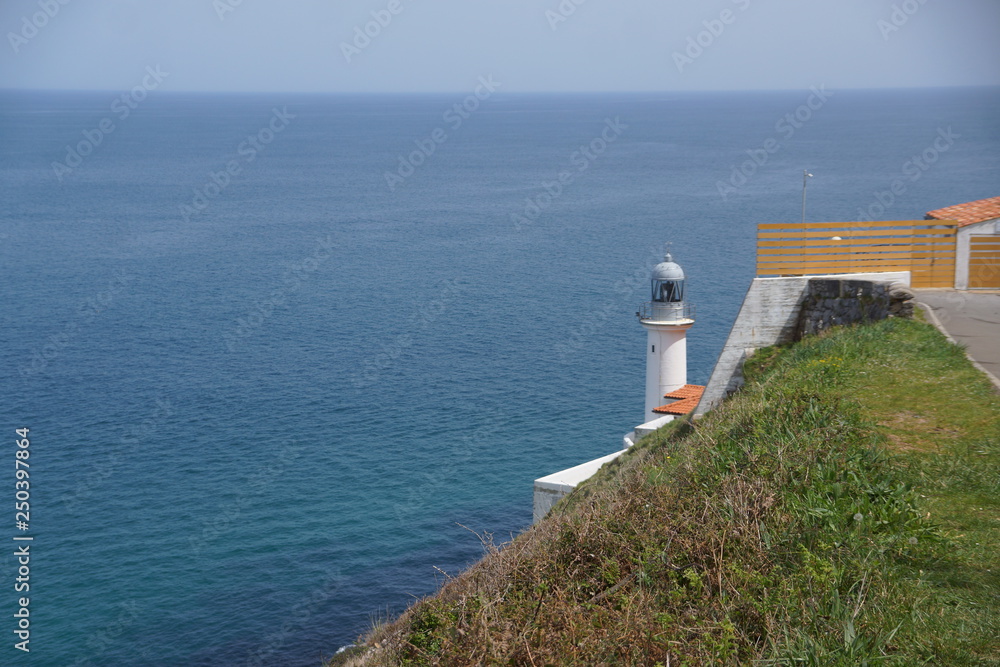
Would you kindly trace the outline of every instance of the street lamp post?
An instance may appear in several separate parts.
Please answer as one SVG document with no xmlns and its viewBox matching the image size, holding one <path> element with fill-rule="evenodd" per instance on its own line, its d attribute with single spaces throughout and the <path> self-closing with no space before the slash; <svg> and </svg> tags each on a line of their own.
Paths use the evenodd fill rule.
<svg viewBox="0 0 1000 667">
<path fill-rule="evenodd" d="M 806 190 L 808 179 L 814 176 L 805 169 L 803 172 L 803 182 L 802 205 L 802 223 L 805 224 L 806 200 Z"/>
</svg>

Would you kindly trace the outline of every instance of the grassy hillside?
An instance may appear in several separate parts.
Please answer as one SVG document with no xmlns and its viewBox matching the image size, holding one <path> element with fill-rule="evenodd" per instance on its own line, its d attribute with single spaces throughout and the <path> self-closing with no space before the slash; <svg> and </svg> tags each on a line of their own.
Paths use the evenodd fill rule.
<svg viewBox="0 0 1000 667">
<path fill-rule="evenodd" d="M 487 557 L 430 598 L 418 602 L 397 621 L 374 629 L 361 656 L 339 658 L 338 664 L 377 665 L 706 665 L 839 665 L 1000 664 L 1000 397 L 956 348 L 925 323 L 891 320 L 834 331 L 789 347 L 762 350 L 748 363 L 746 389 L 695 425 L 677 422 L 649 437 L 560 504 L 549 518 L 499 550 L 488 544 Z"/>
</svg>

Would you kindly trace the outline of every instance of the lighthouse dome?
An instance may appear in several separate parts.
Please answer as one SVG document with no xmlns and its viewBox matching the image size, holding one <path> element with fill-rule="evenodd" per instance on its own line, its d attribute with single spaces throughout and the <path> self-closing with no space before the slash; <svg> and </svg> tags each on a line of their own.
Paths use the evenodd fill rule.
<svg viewBox="0 0 1000 667">
<path fill-rule="evenodd" d="M 683 301 L 684 293 L 685 276 L 682 267 L 673 261 L 672 257 L 668 251 L 665 257 L 665 261 L 655 266 L 652 273 L 651 280 L 652 293 L 651 301 L 662 303 L 678 303 Z"/>
<path fill-rule="evenodd" d="M 667 253 L 664 261 L 655 266 L 652 273 L 652 279 L 655 281 L 676 281 L 685 279 L 684 273 L 682 267 L 673 260 L 671 254 Z"/>
</svg>

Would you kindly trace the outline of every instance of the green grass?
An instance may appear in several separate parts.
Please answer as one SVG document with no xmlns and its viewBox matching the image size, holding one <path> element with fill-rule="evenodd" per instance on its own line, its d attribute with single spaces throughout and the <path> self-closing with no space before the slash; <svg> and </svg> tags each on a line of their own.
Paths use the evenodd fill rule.
<svg viewBox="0 0 1000 667">
<path fill-rule="evenodd" d="M 484 560 L 365 639 L 369 652 L 344 664 L 397 665 L 576 665 L 581 664 L 704 665 L 1000 665 L 1000 397 L 955 347 L 924 323 L 896 320 L 838 330 L 788 347 L 761 350 L 748 362 L 746 388 L 696 424 L 676 422 L 646 439 L 557 506 L 551 516 L 500 550 L 491 545 Z"/>
</svg>

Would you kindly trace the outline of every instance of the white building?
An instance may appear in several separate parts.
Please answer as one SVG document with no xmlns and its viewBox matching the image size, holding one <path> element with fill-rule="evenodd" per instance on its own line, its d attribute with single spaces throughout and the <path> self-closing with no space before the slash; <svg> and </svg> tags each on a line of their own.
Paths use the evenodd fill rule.
<svg viewBox="0 0 1000 667">
<path fill-rule="evenodd" d="M 953 220 L 958 222 L 956 256 L 955 288 L 960 290 L 977 289 L 1000 289 L 1000 196 L 947 207 L 928 212 L 925 219 Z"/>
</svg>

